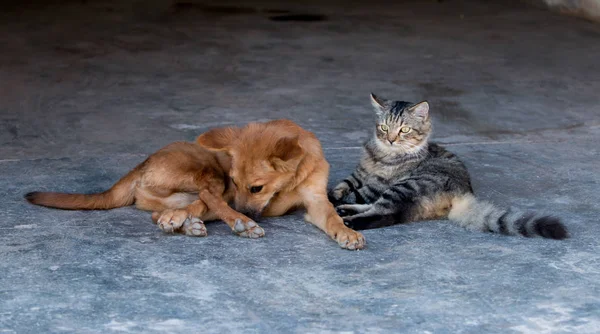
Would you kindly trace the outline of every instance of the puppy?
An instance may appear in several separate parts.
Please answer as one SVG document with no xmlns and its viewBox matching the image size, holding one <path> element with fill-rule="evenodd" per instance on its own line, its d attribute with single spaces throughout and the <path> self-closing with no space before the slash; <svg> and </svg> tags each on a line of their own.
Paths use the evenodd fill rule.
<svg viewBox="0 0 600 334">
<path fill-rule="evenodd" d="M 232 127 L 213 129 L 199 136 L 195 143 L 177 142 L 169 145 L 155 153 L 131 171 L 107 191 L 96 194 L 70 194 L 47 192 L 28 193 L 25 197 L 30 203 L 47 207 L 76 210 L 110 209 L 134 204 L 141 210 L 153 211 L 152 218 L 163 231 L 183 233 L 194 236 L 207 236 L 207 231 L 203 221 L 222 219 L 238 236 L 253 238 L 264 237 L 264 230 L 243 212 L 253 217 L 282 215 L 294 209 L 303 208 L 307 209 L 306 220 L 319 228 L 346 249 L 361 249 L 366 244 L 363 235 L 346 227 L 327 197 L 326 189 L 329 170 L 329 165 L 325 159 L 318 139 L 311 133 L 289 120 L 277 120 L 264 123 L 251 123 L 242 128 Z M 228 202 L 233 202 L 236 211 L 229 207 Z"/>
</svg>

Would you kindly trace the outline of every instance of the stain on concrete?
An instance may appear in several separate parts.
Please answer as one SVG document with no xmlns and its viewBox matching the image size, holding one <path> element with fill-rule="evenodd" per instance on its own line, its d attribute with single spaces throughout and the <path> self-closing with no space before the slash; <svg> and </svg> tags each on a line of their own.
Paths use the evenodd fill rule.
<svg viewBox="0 0 600 334">
<path fill-rule="evenodd" d="M 436 117 L 440 117 L 444 122 L 452 122 L 456 123 L 469 124 L 473 119 L 471 112 L 462 107 L 459 102 L 450 100 L 438 99 L 429 102 Z"/>
<path fill-rule="evenodd" d="M 315 14 L 291 14 L 287 15 L 282 15 L 272 16 L 268 19 L 272 21 L 285 22 L 291 22 L 289 21 L 298 22 L 314 22 L 323 21 L 327 20 L 327 16 L 323 15 Z"/>
<path fill-rule="evenodd" d="M 494 34 L 489 34 L 487 38 L 492 41 L 502 41 L 507 39 L 506 37 L 500 34 L 496 33 Z"/>
<path fill-rule="evenodd" d="M 13 140 L 16 140 L 18 137 L 19 136 L 18 129 L 17 125 L 13 124 L 9 125 L 8 126 L 8 130 L 7 128 L 8 133 L 9 133 L 13 136 Z"/>
<path fill-rule="evenodd" d="M 508 136 L 515 138 L 521 138 L 528 135 L 533 135 L 542 134 L 548 132 L 559 131 L 569 133 L 573 133 L 581 129 L 593 127 L 595 123 L 585 123 L 579 122 L 567 125 L 563 125 L 555 127 L 545 127 L 519 131 L 510 130 L 505 128 L 499 128 L 495 125 L 487 122 L 485 117 L 479 117 L 472 112 L 461 106 L 459 102 L 450 100 L 440 100 L 431 102 L 432 110 L 435 110 L 434 116 L 445 123 L 452 123 L 471 131 L 475 134 L 484 136 L 490 139 L 496 140 Z"/>
<path fill-rule="evenodd" d="M 500 136 L 521 133 L 502 129 L 499 129 L 495 126 L 484 121 L 484 118 L 479 117 L 469 110 L 461 106 L 459 102 L 452 100 L 441 100 L 430 101 L 431 107 L 435 111 L 434 115 L 442 121 L 446 123 L 450 123 L 455 124 L 474 134 L 482 135 L 491 139 L 498 139 Z"/>
<path fill-rule="evenodd" d="M 336 17 L 336 21 L 330 20 L 324 27 L 327 31 L 342 34 L 347 34 L 347 32 L 356 29 L 356 25 L 355 20 L 361 20 L 361 17 L 350 15 Z M 396 21 L 389 21 L 389 28 L 391 33 L 398 38 L 414 35 L 416 30 L 412 25 Z M 380 30 L 380 25 L 376 23 L 368 21 L 364 21 L 360 23 L 360 31 L 365 34 L 375 33 L 376 35 Z"/>
<path fill-rule="evenodd" d="M 178 2 L 172 5 L 172 11 L 175 13 L 192 12 L 196 11 L 211 16 L 227 16 L 240 15 L 261 14 L 280 15 L 289 14 L 290 10 L 275 8 L 269 8 L 265 9 L 253 7 L 219 5 L 209 5 L 192 2 Z"/>
<path fill-rule="evenodd" d="M 234 6 L 230 6 L 208 5 L 192 2 L 178 2 L 173 5 L 174 12 L 200 11 L 206 14 L 218 16 L 234 15 L 247 14 L 253 14 L 258 12 L 257 8 L 248 7 Z"/>
<path fill-rule="evenodd" d="M 593 30 L 589 29 L 579 29 L 577 31 L 579 35 L 585 38 L 596 38 L 600 39 L 600 31 Z"/>
<path fill-rule="evenodd" d="M 453 97 L 458 96 L 464 94 L 463 90 L 453 87 L 448 86 L 438 82 L 425 82 L 418 85 L 423 92 L 422 96 L 434 98 L 443 97 Z"/>
<path fill-rule="evenodd" d="M 10 138 L 4 138 L 4 140 L 10 142 L 10 141 L 14 141 L 18 139 L 20 134 L 19 131 L 19 124 L 18 120 L 14 119 L 6 119 L 0 121 L 0 128 L 4 133 L 8 134 Z M 0 138 L 2 138 L 1 135 L 0 133 Z"/>
<path fill-rule="evenodd" d="M 263 11 L 268 14 L 287 14 L 291 12 L 289 10 L 277 9 L 267 9 Z"/>
</svg>

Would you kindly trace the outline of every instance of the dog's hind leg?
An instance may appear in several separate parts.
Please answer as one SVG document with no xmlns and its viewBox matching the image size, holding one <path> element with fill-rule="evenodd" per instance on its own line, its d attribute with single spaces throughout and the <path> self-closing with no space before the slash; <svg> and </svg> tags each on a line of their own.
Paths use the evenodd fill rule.
<svg viewBox="0 0 600 334">
<path fill-rule="evenodd" d="M 207 235 L 207 230 L 204 224 L 203 218 L 206 220 L 212 220 L 213 215 L 210 215 L 207 211 L 206 205 L 200 200 L 196 200 L 185 208 L 179 209 L 167 209 L 161 212 L 153 212 L 152 219 L 164 232 L 177 232 L 192 236 L 202 237 Z"/>
<path fill-rule="evenodd" d="M 191 204 L 179 209 L 166 209 L 160 212 L 153 212 L 152 219 L 159 227 L 162 231 L 170 233 L 177 232 L 192 236 L 202 237 L 207 235 L 207 231 L 202 218 L 210 221 L 213 215 L 209 215 L 207 206 L 200 200 L 194 200 Z"/>
</svg>

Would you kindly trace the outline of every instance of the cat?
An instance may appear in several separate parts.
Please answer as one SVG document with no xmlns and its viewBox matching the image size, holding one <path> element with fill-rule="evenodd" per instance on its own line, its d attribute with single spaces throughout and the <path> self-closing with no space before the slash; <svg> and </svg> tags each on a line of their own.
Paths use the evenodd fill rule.
<svg viewBox="0 0 600 334">
<path fill-rule="evenodd" d="M 568 237 L 567 229 L 558 218 L 531 213 L 525 213 L 518 210 L 500 208 L 488 202 L 479 200 L 474 196 L 469 174 L 463 162 L 454 154 L 437 144 L 428 142 L 432 129 L 428 102 L 413 103 L 401 101 L 390 101 L 371 94 L 371 102 L 378 119 L 374 136 L 364 144 L 364 153 L 355 171 L 329 192 L 329 198 L 348 227 L 358 230 L 368 229 L 415 221 L 447 218 L 470 230 L 487 231 L 508 235 L 539 236 L 555 239 L 563 239 Z"/>
</svg>

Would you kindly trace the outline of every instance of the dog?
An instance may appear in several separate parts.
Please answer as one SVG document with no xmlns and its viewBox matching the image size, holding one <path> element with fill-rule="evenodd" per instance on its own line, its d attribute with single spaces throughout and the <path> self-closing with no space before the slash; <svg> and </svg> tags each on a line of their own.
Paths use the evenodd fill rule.
<svg viewBox="0 0 600 334">
<path fill-rule="evenodd" d="M 306 208 L 305 219 L 322 230 L 343 248 L 353 250 L 365 247 L 365 240 L 362 234 L 346 227 L 327 197 L 327 183 L 329 172 L 329 165 L 324 156 L 320 143 L 315 135 L 289 120 L 276 120 L 263 123 L 250 123 L 243 127 L 216 128 L 200 135 L 195 142 L 175 142 L 154 153 L 105 192 L 94 194 L 72 194 L 49 192 L 34 192 L 24 195 L 30 203 L 47 207 L 72 210 L 91 210 L 110 209 L 135 204 L 138 209 L 152 211 L 152 220 L 165 232 L 177 232 L 192 236 L 207 236 L 207 231 L 203 221 L 222 220 L 240 237 L 257 238 L 264 236 L 264 229 L 248 216 L 279 216 L 300 208 Z M 228 205 L 232 202 L 235 210 Z"/>
</svg>

